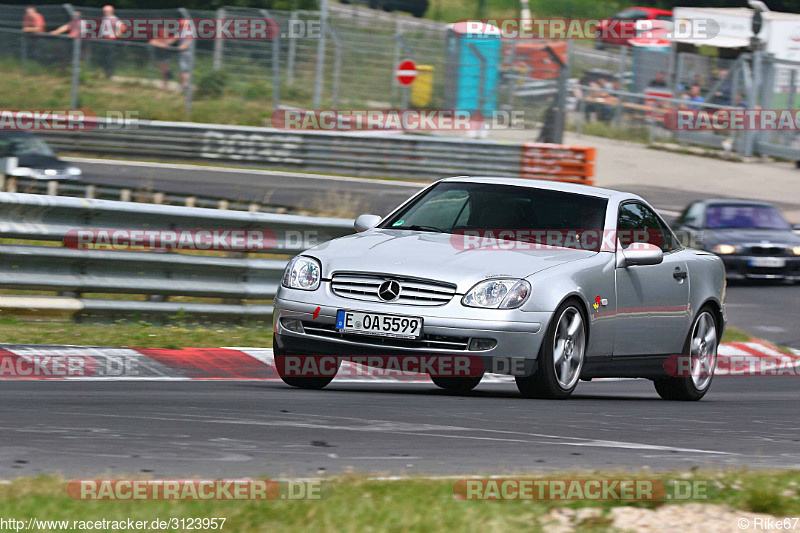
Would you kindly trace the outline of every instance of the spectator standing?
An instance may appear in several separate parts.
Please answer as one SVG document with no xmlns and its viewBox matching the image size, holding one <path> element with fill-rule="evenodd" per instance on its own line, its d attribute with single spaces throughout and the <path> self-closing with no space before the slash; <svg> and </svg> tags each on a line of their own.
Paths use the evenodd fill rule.
<svg viewBox="0 0 800 533">
<path fill-rule="evenodd" d="M 57 35 L 67 33 L 70 38 L 76 39 L 80 37 L 81 11 L 73 11 L 73 18 L 68 23 L 61 26 L 50 32 L 51 35 Z"/>
<path fill-rule="evenodd" d="M 49 32 L 52 35 L 59 35 L 67 33 L 70 39 L 80 39 L 81 25 L 81 12 L 79 11 L 73 10 L 72 19 L 68 22 Z M 62 46 L 57 47 L 59 59 L 62 67 L 69 64 L 71 51 Z"/>
<path fill-rule="evenodd" d="M 188 19 L 181 19 L 181 34 L 177 44 L 178 54 L 178 59 L 181 81 L 181 85 L 184 92 L 190 89 L 189 85 L 191 76 L 191 72 L 193 68 L 194 54 L 194 31 L 193 22 Z"/>
<path fill-rule="evenodd" d="M 27 47 L 30 52 L 30 56 L 35 59 L 39 59 L 39 51 L 38 34 L 44 33 L 46 29 L 45 19 L 32 5 L 26 8 L 22 21 L 23 42 Z"/>
<path fill-rule="evenodd" d="M 162 83 L 163 90 L 168 90 L 168 84 L 172 77 L 172 70 L 171 66 L 174 50 L 171 45 L 177 40 L 167 38 L 162 27 L 157 37 L 149 41 L 149 44 L 155 47 L 155 57 L 161 73 Z"/>
<path fill-rule="evenodd" d="M 699 103 L 703 103 L 706 101 L 701 94 L 701 90 L 699 85 L 693 85 L 690 89 L 690 91 L 688 95 L 688 99 L 693 102 Z M 695 106 L 690 106 L 691 109 L 697 109 L 701 106 L 693 105 Z"/>
<path fill-rule="evenodd" d="M 667 86 L 665 78 L 664 72 L 660 71 L 656 73 L 656 74 L 654 79 L 649 83 L 648 87 L 661 88 L 666 88 Z"/>
<path fill-rule="evenodd" d="M 100 48 L 102 67 L 107 78 L 112 78 L 115 68 L 115 41 L 125 28 L 118 17 L 115 14 L 114 7 L 110 5 L 105 5 L 102 9 L 103 15 L 100 28 L 101 28 L 103 42 Z"/>
</svg>

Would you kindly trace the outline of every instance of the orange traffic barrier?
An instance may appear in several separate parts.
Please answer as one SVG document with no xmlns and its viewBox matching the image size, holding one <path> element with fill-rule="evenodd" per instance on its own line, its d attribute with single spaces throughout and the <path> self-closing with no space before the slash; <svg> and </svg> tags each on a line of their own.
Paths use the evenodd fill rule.
<svg viewBox="0 0 800 533">
<path fill-rule="evenodd" d="M 522 144 L 520 177 L 530 179 L 542 179 L 590 185 L 594 185 L 594 163 L 597 149 L 589 147 L 529 142 Z"/>
</svg>

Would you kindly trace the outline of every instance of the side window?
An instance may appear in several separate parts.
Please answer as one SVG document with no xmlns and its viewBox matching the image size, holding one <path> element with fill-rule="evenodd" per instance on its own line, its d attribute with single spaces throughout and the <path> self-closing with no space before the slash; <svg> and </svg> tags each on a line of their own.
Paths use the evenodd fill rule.
<svg viewBox="0 0 800 533">
<path fill-rule="evenodd" d="M 444 229 L 448 229 L 464 219 L 465 210 L 469 216 L 468 209 L 469 193 L 465 190 L 454 189 L 454 190 L 445 191 L 426 202 L 417 206 L 407 213 L 402 221 L 393 225 L 395 227 L 407 227 L 413 225 L 431 226 Z"/>
<path fill-rule="evenodd" d="M 665 253 L 675 250 L 679 247 L 671 232 L 662 224 L 656 213 L 646 206 L 638 203 L 628 203 L 621 206 L 619 210 L 617 229 L 618 229 L 618 239 L 623 249 L 636 242 L 646 242 L 658 247 Z"/>
<path fill-rule="evenodd" d="M 698 228 L 702 227 L 703 204 L 700 202 L 695 202 L 689 206 L 679 218 L 679 223 L 694 228 Z"/>
</svg>

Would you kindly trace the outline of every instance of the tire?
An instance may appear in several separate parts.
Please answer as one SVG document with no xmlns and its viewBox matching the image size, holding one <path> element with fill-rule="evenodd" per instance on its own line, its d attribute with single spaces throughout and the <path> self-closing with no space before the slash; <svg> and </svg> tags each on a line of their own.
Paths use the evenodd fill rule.
<svg viewBox="0 0 800 533">
<path fill-rule="evenodd" d="M 273 344 L 273 349 L 276 371 L 284 383 L 293 387 L 310 390 L 319 390 L 325 387 L 334 379 L 335 375 L 329 376 L 302 377 L 294 376 L 283 376 L 280 369 L 285 366 L 279 363 L 281 359 L 292 355 L 300 355 L 288 352 L 279 348 L 277 343 L 274 339 Z M 339 367 L 339 362 L 337 358 L 337 372 Z"/>
<path fill-rule="evenodd" d="M 584 361 L 587 341 L 586 334 L 586 317 L 579 303 L 569 299 L 557 309 L 547 329 L 538 356 L 538 364 L 535 372 L 528 376 L 516 376 L 516 382 L 520 393 L 527 398 L 563 399 L 569 397 L 577 386 Z"/>
<path fill-rule="evenodd" d="M 717 352 L 719 341 L 717 321 L 713 311 L 709 306 L 701 308 L 691 327 L 684 345 L 682 356 L 689 355 L 692 359 L 692 376 L 676 376 L 654 380 L 655 389 L 662 399 L 674 401 L 696 401 L 701 399 L 709 390 L 717 360 Z M 694 369 L 710 368 L 710 372 L 695 374 Z M 703 339 L 702 344 L 698 339 Z"/>
<path fill-rule="evenodd" d="M 471 377 L 451 377 L 431 376 L 432 381 L 439 387 L 451 393 L 458 394 L 466 393 L 476 387 L 480 382 L 483 376 L 483 373 L 479 376 Z"/>
</svg>

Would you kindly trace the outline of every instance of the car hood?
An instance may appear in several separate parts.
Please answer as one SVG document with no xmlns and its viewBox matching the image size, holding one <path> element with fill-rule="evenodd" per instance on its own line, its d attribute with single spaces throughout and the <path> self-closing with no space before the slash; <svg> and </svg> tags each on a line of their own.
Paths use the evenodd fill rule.
<svg viewBox="0 0 800 533">
<path fill-rule="evenodd" d="M 757 244 L 764 242 L 774 244 L 795 246 L 800 245 L 800 236 L 795 235 L 792 230 L 764 229 L 730 228 L 722 228 L 720 229 L 709 229 L 705 230 L 705 237 L 707 245 L 712 246 L 716 244 L 730 244 L 734 245 Z"/>
<path fill-rule="evenodd" d="M 57 170 L 62 170 L 68 167 L 68 163 L 60 160 L 55 157 L 42 155 L 23 155 L 18 157 L 17 166 L 44 170 L 50 169 Z"/>
<path fill-rule="evenodd" d="M 335 272 L 350 271 L 409 276 L 456 283 L 460 294 L 467 291 L 476 283 L 490 277 L 500 277 L 523 278 L 547 268 L 593 255 L 597 252 L 560 248 L 549 248 L 533 250 L 513 249 L 499 249 L 492 247 L 465 249 L 457 235 L 401 230 L 374 229 L 366 232 L 338 238 L 306 251 L 303 255 L 316 257 L 322 262 L 323 276 L 328 279 Z"/>
</svg>

